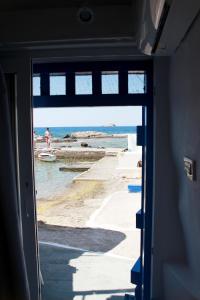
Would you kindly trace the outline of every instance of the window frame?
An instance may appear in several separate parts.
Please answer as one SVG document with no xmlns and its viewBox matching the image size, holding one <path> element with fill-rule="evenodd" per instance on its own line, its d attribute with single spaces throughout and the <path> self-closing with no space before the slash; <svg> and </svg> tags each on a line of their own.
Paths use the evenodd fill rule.
<svg viewBox="0 0 200 300">
<path fill-rule="evenodd" d="M 152 80 L 152 61 L 138 61 L 130 62 L 126 61 L 120 62 L 107 62 L 103 61 L 99 62 L 60 63 L 55 63 L 33 64 L 33 74 L 40 74 L 41 78 L 41 96 L 33 96 L 33 108 L 50 107 L 64 107 L 68 106 L 72 107 L 81 106 L 93 106 L 94 104 L 105 106 L 121 106 L 121 97 L 123 94 L 123 101 L 124 105 L 147 105 L 151 102 L 151 98 L 153 93 Z M 144 71 L 146 76 L 146 86 L 145 93 L 128 94 L 128 71 Z M 102 94 L 101 74 L 106 71 L 109 72 L 113 71 L 114 72 L 118 71 L 119 90 L 119 94 Z M 66 95 L 50 95 L 49 75 L 53 73 L 62 73 L 66 74 L 66 81 L 67 91 Z M 77 73 L 92 73 L 92 86 L 93 94 L 76 94 L 75 87 L 75 77 Z"/>
<path fill-rule="evenodd" d="M 64 73 L 50 73 L 49 76 L 49 93 L 51 97 L 54 96 L 65 96 L 67 91 L 66 78 L 66 74 Z M 60 77 L 64 77 L 64 84 L 62 88 L 64 87 L 64 93 L 55 93 L 55 94 L 51 92 L 51 85 L 56 83 L 51 82 L 54 77 L 58 78 Z M 41 91 L 41 85 L 40 87 L 40 93 Z M 41 80 L 40 81 L 41 83 Z"/>
</svg>

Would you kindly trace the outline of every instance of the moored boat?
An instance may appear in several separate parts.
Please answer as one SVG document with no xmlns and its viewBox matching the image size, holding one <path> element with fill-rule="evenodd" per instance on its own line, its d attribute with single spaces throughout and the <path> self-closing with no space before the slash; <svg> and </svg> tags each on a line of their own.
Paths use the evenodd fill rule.
<svg viewBox="0 0 200 300">
<path fill-rule="evenodd" d="M 38 159 L 42 161 L 49 162 L 57 161 L 56 160 L 56 156 L 55 154 L 43 152 L 44 153 L 39 153 L 38 155 Z"/>
</svg>

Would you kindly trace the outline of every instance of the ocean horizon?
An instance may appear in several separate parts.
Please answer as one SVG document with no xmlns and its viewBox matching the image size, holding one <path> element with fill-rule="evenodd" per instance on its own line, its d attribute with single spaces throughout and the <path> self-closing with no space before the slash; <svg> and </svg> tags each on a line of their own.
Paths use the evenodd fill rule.
<svg viewBox="0 0 200 300">
<path fill-rule="evenodd" d="M 67 127 L 40 127 L 36 127 L 35 125 L 34 130 L 37 135 L 44 135 L 46 128 L 50 128 L 49 129 L 53 137 L 57 137 L 62 138 L 66 135 L 69 134 L 76 132 L 92 131 L 96 131 L 105 133 L 110 134 L 125 134 L 136 133 L 136 126 L 80 126 L 74 127 L 76 126 L 71 127 L 65 126 Z"/>
</svg>

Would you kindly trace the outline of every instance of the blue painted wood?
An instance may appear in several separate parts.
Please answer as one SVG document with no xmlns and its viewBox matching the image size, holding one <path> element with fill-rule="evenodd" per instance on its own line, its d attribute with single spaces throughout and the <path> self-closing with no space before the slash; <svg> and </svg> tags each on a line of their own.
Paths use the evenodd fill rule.
<svg viewBox="0 0 200 300">
<path fill-rule="evenodd" d="M 136 127 L 137 133 L 137 139 L 136 143 L 137 141 L 137 146 L 144 146 L 145 144 L 145 127 L 143 126 L 138 126 Z"/>
<path fill-rule="evenodd" d="M 141 258 L 138 258 L 138 259 L 131 270 L 131 283 L 135 284 L 136 285 L 141 285 L 141 278 L 142 280 L 141 275 Z"/>
<path fill-rule="evenodd" d="M 71 71 L 67 73 L 65 73 L 66 75 L 66 93 L 68 96 L 69 97 L 73 97 L 75 94 L 75 72 Z M 46 97 L 46 102 L 47 104 L 47 99 L 49 103 L 51 105 L 52 102 L 57 100 L 56 98 L 53 98 L 52 100 L 52 96 L 48 99 Z M 65 100 L 64 99 L 63 97 L 63 101 L 63 105 L 65 101 L 65 104 L 66 107 L 66 100 L 67 102 L 66 96 L 61 96 L 64 97 L 65 97 Z M 58 102 L 59 104 L 60 100 L 58 100 Z M 42 100 L 41 98 L 41 102 L 42 104 Z M 61 99 L 62 98 L 60 98 L 57 99 Z M 55 106 L 53 107 L 58 107 L 56 106 Z M 54 105 L 56 105 L 55 103 Z"/>
<path fill-rule="evenodd" d="M 128 93 L 128 74 L 127 70 L 123 71 L 123 70 L 119 72 L 119 94 L 122 95 L 127 95 Z"/>
<path fill-rule="evenodd" d="M 49 96 L 50 94 L 50 83 L 49 74 L 48 72 L 44 72 L 40 74 L 41 82 L 41 96 Z"/>
<path fill-rule="evenodd" d="M 148 99 L 147 101 L 146 95 L 142 94 L 138 95 L 129 95 L 123 96 L 123 100 L 121 95 L 76 95 L 72 96 L 66 95 L 39 96 L 33 96 L 33 107 L 35 108 L 62 107 L 82 107 L 105 106 L 140 106 L 144 104 L 144 103 L 147 104 Z"/>
<path fill-rule="evenodd" d="M 143 229 L 144 223 L 144 218 L 143 217 L 144 215 L 141 209 L 136 213 L 136 228 L 141 229 Z"/>
<path fill-rule="evenodd" d="M 145 141 L 144 144 L 142 147 L 142 184 L 141 203 L 141 210 L 144 215 L 145 207 L 145 201 L 146 199 L 145 194 L 146 196 L 145 176 L 147 164 L 146 165 L 146 160 Z M 144 258 L 144 249 L 145 237 L 145 233 L 144 228 L 141 229 L 140 240 L 140 255 L 141 259 L 140 263 L 141 273 L 141 284 L 137 286 L 140 290 L 141 291 L 144 286 L 144 282 L 143 278 L 144 276 L 143 272 Z M 146 138 L 146 127 L 144 126 L 145 124 L 145 116 L 146 106 L 143 106 L 142 109 L 142 125 L 144 128 L 144 138 Z M 141 299 L 143 299 L 142 296 L 142 292 L 141 295 Z M 145 220 L 144 221 L 145 223 Z"/>
<path fill-rule="evenodd" d="M 152 210 L 153 188 L 153 95 L 151 101 L 148 106 L 146 110 L 147 127 L 146 140 L 146 172 L 145 176 L 146 184 L 146 194 L 145 211 L 144 209 L 145 217 L 145 229 L 144 246 L 143 250 L 144 262 L 143 280 L 144 284 L 143 295 L 143 299 L 148 300 L 150 299 L 151 291 L 151 262 L 152 256 L 151 252 L 152 244 Z M 153 83 L 152 86 L 153 89 Z M 152 76 L 151 79 L 152 81 Z"/>
<path fill-rule="evenodd" d="M 142 288 L 139 284 L 137 287 L 136 285 L 135 292 L 135 300 L 141 300 L 142 295 L 141 292 L 141 288 Z"/>
<path fill-rule="evenodd" d="M 150 73 L 152 69 L 152 61 L 150 58 L 149 60 L 143 61 L 137 60 L 139 61 L 102 61 L 90 62 L 92 61 L 86 62 L 60 62 L 54 63 L 34 64 L 33 67 L 33 73 L 36 74 L 43 72 L 54 73 L 67 73 L 72 71 L 81 72 L 89 72 L 94 70 L 97 71 L 121 71 L 128 70 L 135 71 L 133 70 L 140 71 L 146 71 L 147 73 L 147 86 L 148 84 L 148 73 Z M 147 92 L 148 94 L 149 90 L 147 87 Z"/>
<path fill-rule="evenodd" d="M 135 296 L 134 295 L 126 294 L 125 295 L 124 300 L 136 300 Z"/>
<path fill-rule="evenodd" d="M 92 81 L 93 95 L 98 96 L 102 94 L 101 89 L 102 88 L 101 85 L 101 72 L 98 70 L 93 70 L 92 73 Z"/>
</svg>

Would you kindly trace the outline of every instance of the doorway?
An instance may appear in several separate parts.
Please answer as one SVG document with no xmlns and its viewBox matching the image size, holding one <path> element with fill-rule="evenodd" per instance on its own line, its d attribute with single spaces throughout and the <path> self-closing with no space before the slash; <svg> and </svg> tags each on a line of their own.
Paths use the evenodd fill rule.
<svg viewBox="0 0 200 300">
<path fill-rule="evenodd" d="M 146 209 L 151 213 L 151 187 L 150 180 L 146 180 L 150 174 L 152 161 L 150 146 L 152 142 L 151 127 L 152 129 L 151 69 L 148 64 L 142 64 L 138 62 L 134 65 L 129 63 L 106 63 L 74 64 L 42 64 L 33 66 L 33 84 L 34 88 L 33 105 L 35 109 L 49 109 L 56 110 L 69 108 L 68 116 L 73 114 L 71 110 L 82 109 L 82 115 L 98 116 L 100 121 L 107 114 L 111 116 L 110 109 L 114 111 L 125 109 L 129 111 L 133 108 L 140 110 L 140 122 L 135 125 L 135 130 L 120 133 L 126 135 L 126 145 L 120 146 L 122 142 L 117 140 L 124 137 L 116 137 L 118 129 L 112 117 L 109 124 L 101 124 L 106 130 L 85 130 L 88 136 L 83 136 L 83 130 L 70 131 L 67 127 L 62 137 L 64 141 L 59 140 L 62 136 L 56 136 L 56 128 L 48 128 L 51 139 L 51 152 L 45 136 L 43 140 L 44 128 L 34 128 L 36 157 L 45 156 L 35 163 L 36 177 L 36 187 L 39 176 L 44 179 L 44 172 L 48 172 L 47 181 L 50 187 L 37 190 L 37 197 L 42 198 L 41 192 L 48 192 L 52 195 L 51 172 L 55 175 L 55 164 L 42 161 L 47 153 L 59 157 L 63 156 L 66 146 L 61 144 L 68 142 L 68 152 L 74 158 L 70 161 L 68 156 L 59 168 L 60 173 L 67 170 L 69 176 L 69 168 L 77 168 L 76 156 L 79 156 L 78 164 L 83 168 L 72 180 L 76 185 L 76 192 L 68 186 L 68 203 L 59 200 L 60 205 L 57 221 L 53 218 L 57 209 L 55 198 L 50 203 L 41 199 L 38 208 L 41 219 L 39 223 L 40 244 L 41 266 L 42 266 L 42 256 L 45 263 L 41 268 L 41 272 L 44 282 L 44 299 L 54 299 L 57 294 L 60 300 L 70 291 L 69 299 L 92 299 L 92 294 L 97 299 L 123 299 L 124 295 L 131 299 L 134 285 L 127 289 L 120 286 L 120 280 L 114 277 L 125 264 L 127 257 L 117 253 L 113 253 L 112 249 L 118 249 L 117 244 L 121 245 L 127 233 L 120 231 L 122 227 L 116 225 L 116 220 L 126 220 L 127 213 L 135 214 L 137 210 L 142 212 L 139 217 L 141 226 L 138 225 L 138 213 L 133 221 L 137 223 L 138 246 L 137 254 L 140 258 L 137 262 L 140 266 L 139 270 L 134 267 L 131 273 L 132 283 L 137 285 L 136 292 L 137 299 L 141 299 L 144 286 L 146 292 L 148 288 L 145 282 L 148 272 L 147 247 L 151 225 L 148 218 L 148 229 L 146 225 L 144 215 Z M 104 281 L 105 289 L 95 289 L 94 270 L 91 272 L 93 280 L 89 284 L 92 288 L 85 290 L 85 286 L 80 287 L 80 282 L 84 282 L 85 274 L 90 274 L 88 268 L 92 259 L 100 258 L 103 253 L 103 259 L 107 259 L 103 269 L 109 268 L 109 260 L 118 259 L 122 265 L 115 270 L 113 263 L 109 270 L 110 278 L 115 278 L 116 284 L 119 288 L 110 289 L 106 285 L 109 279 Z M 89 244 L 81 244 L 81 234 L 84 242 L 89 240 L 86 232 L 82 233 L 78 222 L 73 228 L 67 228 L 68 233 L 66 237 L 66 227 L 72 224 L 69 202 L 74 203 L 74 199 L 78 199 L 79 203 L 87 199 L 81 198 L 85 193 L 92 197 L 96 206 L 90 213 L 86 210 L 89 217 L 84 228 L 99 241 L 99 245 L 95 244 L 90 250 Z M 107 195 L 102 181 L 97 178 L 103 172 L 103 177 L 110 176 L 115 184 L 111 188 L 111 181 L 107 181 L 106 192 L 117 189 L 120 185 L 119 178 L 123 181 L 122 193 L 126 188 L 126 197 L 122 194 L 121 198 L 130 198 L 123 206 L 119 194 L 113 199 L 107 199 L 112 193 Z M 55 272 L 49 272 L 49 267 L 57 268 L 58 264 L 46 259 L 53 257 L 57 251 L 58 255 L 54 261 L 61 260 L 59 280 L 55 281 L 52 277 Z M 60 227 L 61 217 L 60 210 L 65 221 L 69 218 L 69 223 L 65 224 L 64 235 L 68 243 L 64 243 L 63 231 Z M 79 286 L 74 287 L 70 278 L 80 275 Z M 105 200 L 97 206 L 99 191 L 105 193 Z M 139 203 L 136 210 L 127 209 L 129 205 L 133 207 L 132 196 L 138 199 L 133 201 Z M 59 150 L 53 144 L 52 138 L 58 139 L 57 143 L 61 143 Z M 73 152 L 75 143 L 81 150 L 81 155 Z M 94 158 L 92 151 L 95 146 L 98 150 L 98 159 Z M 77 273 L 77 267 L 82 264 L 86 266 L 82 272 Z M 85 259 L 86 264 L 81 260 L 77 266 L 76 260 L 79 256 Z M 64 276 L 70 286 L 62 285 Z M 80 161 L 86 154 L 91 156 L 85 161 Z M 136 151 L 136 129 L 138 147 L 141 151 Z M 106 147 L 114 143 L 119 143 L 117 147 Z M 52 293 L 52 283 L 54 283 L 56 295 Z M 102 261 L 95 269 L 101 270 Z M 132 265 L 135 258 L 129 257 Z M 62 212 L 67 205 L 66 215 Z M 130 276 L 127 270 L 126 282 Z M 80 214 L 79 219 L 84 215 L 83 210 Z M 104 280 L 105 272 L 100 273 Z M 117 216 L 125 214 L 124 219 Z M 138 156 L 133 156 L 134 152 L 138 152 Z M 103 239 L 107 239 L 106 243 L 101 243 Z M 104 139 L 103 143 L 99 143 L 100 139 Z M 72 232 L 76 225 L 76 233 Z M 52 178 L 52 183 L 55 182 L 56 178 Z M 110 128 L 110 142 L 108 128 Z M 98 132 L 103 135 L 97 137 Z M 133 176 L 133 169 L 137 170 Z M 98 113 L 101 108 L 104 112 Z M 73 241 L 73 235 L 77 238 Z M 75 244 L 79 241 L 79 247 Z M 45 271 L 49 278 L 45 277 Z M 67 265 L 67 269 L 63 267 Z"/>
</svg>

